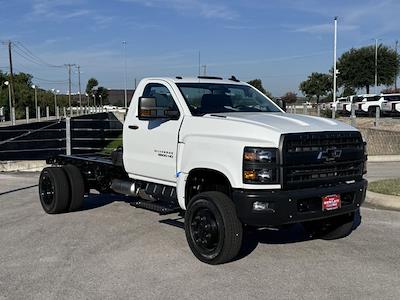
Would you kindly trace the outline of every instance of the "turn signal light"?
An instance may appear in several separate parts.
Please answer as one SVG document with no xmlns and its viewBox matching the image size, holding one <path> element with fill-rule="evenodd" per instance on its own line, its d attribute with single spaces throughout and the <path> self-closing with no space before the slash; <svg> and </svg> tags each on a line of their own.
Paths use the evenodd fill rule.
<svg viewBox="0 0 400 300">
<path fill-rule="evenodd" d="M 245 170 L 244 173 L 244 179 L 246 180 L 255 181 L 257 178 L 257 172 L 254 170 Z"/>
</svg>

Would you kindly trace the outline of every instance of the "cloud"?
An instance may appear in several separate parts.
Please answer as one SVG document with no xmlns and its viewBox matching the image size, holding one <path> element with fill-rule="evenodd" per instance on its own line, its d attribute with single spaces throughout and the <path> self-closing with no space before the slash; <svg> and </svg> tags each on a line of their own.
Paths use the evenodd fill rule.
<svg viewBox="0 0 400 300">
<path fill-rule="evenodd" d="M 321 24 L 308 26 L 300 27 L 293 30 L 291 31 L 296 32 L 300 32 L 314 34 L 328 33 L 332 33 L 333 31 L 333 23 L 324 23 L 326 24 Z M 356 30 L 360 27 L 357 25 L 351 25 L 341 24 L 340 27 L 340 31 L 351 31 Z"/>
<path fill-rule="evenodd" d="M 400 1 L 392 0 L 383 0 L 379 1 L 365 0 L 354 0 L 340 4 L 336 1 L 324 2 L 323 6 L 319 0 L 299 0 L 295 1 L 283 0 L 292 9 L 298 11 L 306 17 L 311 18 L 320 17 L 331 20 L 332 24 L 305 25 L 298 29 L 294 29 L 295 32 L 303 32 L 313 34 L 318 34 L 332 32 L 333 17 L 338 15 L 338 30 L 358 34 L 360 39 L 369 39 L 376 36 L 382 36 L 390 33 L 397 32 L 400 25 L 400 18 L 398 18 L 398 12 L 400 9 Z"/>
<path fill-rule="evenodd" d="M 119 0 L 125 2 L 134 3 L 149 7 L 167 8 L 172 9 L 176 11 L 181 14 L 189 14 L 193 15 L 195 14 L 205 18 L 221 19 L 226 20 L 232 20 L 238 17 L 238 14 L 226 5 L 218 4 L 214 2 L 210 2 L 203 0 Z"/>
</svg>

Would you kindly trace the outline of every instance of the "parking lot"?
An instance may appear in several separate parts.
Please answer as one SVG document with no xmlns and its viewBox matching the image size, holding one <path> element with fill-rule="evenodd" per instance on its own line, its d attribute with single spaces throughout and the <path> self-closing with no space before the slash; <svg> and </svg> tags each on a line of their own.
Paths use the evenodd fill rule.
<svg viewBox="0 0 400 300">
<path fill-rule="evenodd" d="M 52 299 L 56 298 L 85 299 L 111 298 L 160 299 L 253 299 L 400 299 L 400 212 L 375 209 L 364 207 L 362 211 L 362 225 L 349 237 L 336 241 L 309 240 L 300 226 L 280 231 L 263 230 L 248 236 L 240 259 L 225 265 L 211 266 L 200 263 L 191 253 L 186 243 L 182 221 L 178 215 L 160 216 L 154 213 L 130 207 L 128 198 L 121 196 L 101 196 L 93 194 L 85 200 L 83 211 L 60 215 L 46 215 L 40 206 L 37 189 L 38 173 L 9 173 L 0 175 L 0 299 Z M 369 179 L 399 177 L 400 163 L 374 163 L 369 166 Z"/>
</svg>

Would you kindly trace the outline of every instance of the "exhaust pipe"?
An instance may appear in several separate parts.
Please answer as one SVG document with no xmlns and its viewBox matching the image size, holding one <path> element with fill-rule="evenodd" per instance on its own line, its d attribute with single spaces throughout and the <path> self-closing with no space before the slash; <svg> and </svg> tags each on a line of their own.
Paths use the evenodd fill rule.
<svg viewBox="0 0 400 300">
<path fill-rule="evenodd" d="M 121 194 L 135 196 L 137 195 L 136 190 L 135 183 L 132 181 L 126 180 L 114 179 L 113 181 L 112 179 L 111 189 L 115 192 Z"/>
</svg>

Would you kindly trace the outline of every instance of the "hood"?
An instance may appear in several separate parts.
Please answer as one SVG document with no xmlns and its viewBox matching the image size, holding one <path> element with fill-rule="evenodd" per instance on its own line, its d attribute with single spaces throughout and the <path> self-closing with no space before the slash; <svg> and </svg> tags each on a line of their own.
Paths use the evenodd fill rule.
<svg viewBox="0 0 400 300">
<path fill-rule="evenodd" d="M 221 117 L 225 117 L 229 120 L 243 122 L 260 126 L 264 126 L 274 131 L 281 133 L 312 132 L 323 131 L 354 131 L 358 129 L 344 123 L 334 120 L 325 118 L 303 115 L 284 113 L 265 113 L 255 112 L 257 113 L 249 112 L 236 112 L 232 113 L 219 113 L 206 115 L 210 117 L 216 116 Z"/>
</svg>

